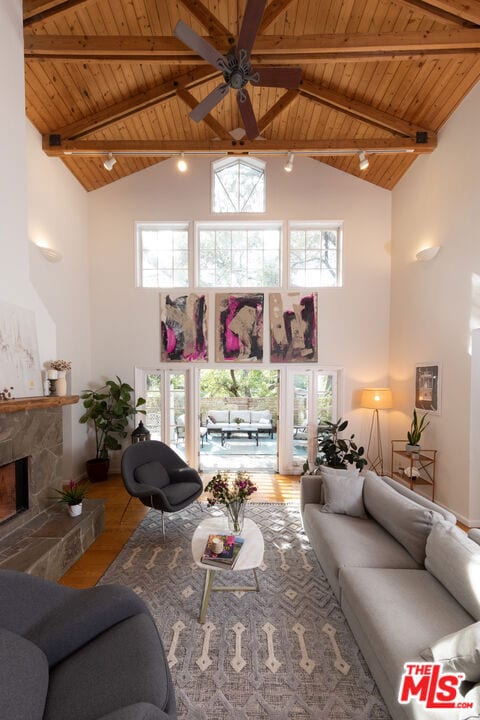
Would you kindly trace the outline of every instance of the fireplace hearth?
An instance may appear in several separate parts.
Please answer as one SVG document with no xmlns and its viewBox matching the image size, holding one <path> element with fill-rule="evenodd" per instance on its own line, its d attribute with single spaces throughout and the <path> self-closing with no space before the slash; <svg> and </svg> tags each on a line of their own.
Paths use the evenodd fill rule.
<svg viewBox="0 0 480 720">
<path fill-rule="evenodd" d="M 71 518 L 52 498 L 54 488 L 61 489 L 64 480 L 62 474 L 63 436 L 63 413 L 70 411 L 61 407 L 79 402 L 78 396 L 30 398 L 0 402 L 0 568 L 23 571 L 56 581 L 80 557 L 102 531 L 104 527 L 104 508 L 102 500 L 88 499 L 84 501 L 84 510 L 80 518 Z"/>
</svg>

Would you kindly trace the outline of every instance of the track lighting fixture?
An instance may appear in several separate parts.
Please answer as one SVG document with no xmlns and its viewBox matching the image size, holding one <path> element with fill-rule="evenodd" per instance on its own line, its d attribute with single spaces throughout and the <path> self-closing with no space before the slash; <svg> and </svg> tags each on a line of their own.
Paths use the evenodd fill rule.
<svg viewBox="0 0 480 720">
<path fill-rule="evenodd" d="M 179 172 L 184 173 L 188 170 L 188 165 L 185 159 L 184 153 L 182 152 L 177 162 L 177 168 Z"/>
<path fill-rule="evenodd" d="M 107 158 L 103 163 L 105 169 L 110 172 L 113 168 L 117 161 L 115 157 L 110 153 L 109 153 Z"/>
<path fill-rule="evenodd" d="M 365 152 L 361 151 L 359 154 L 359 169 L 362 171 L 368 169 L 369 165 L 369 161 Z"/>
<path fill-rule="evenodd" d="M 292 151 L 288 152 L 286 161 L 284 165 L 284 171 L 288 173 L 292 172 L 293 168 L 294 154 Z"/>
</svg>

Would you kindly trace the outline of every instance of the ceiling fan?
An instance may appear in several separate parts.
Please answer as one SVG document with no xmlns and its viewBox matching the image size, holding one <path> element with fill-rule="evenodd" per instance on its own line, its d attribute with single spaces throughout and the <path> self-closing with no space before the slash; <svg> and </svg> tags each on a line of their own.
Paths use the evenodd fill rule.
<svg viewBox="0 0 480 720">
<path fill-rule="evenodd" d="M 227 54 L 223 55 L 208 42 L 182 21 L 178 22 L 174 29 L 174 35 L 193 51 L 223 73 L 224 82 L 219 85 L 200 102 L 188 115 L 196 122 L 200 122 L 228 93 L 231 88 L 237 91 L 237 102 L 247 136 L 251 141 L 260 134 L 248 91 L 246 87 L 247 83 L 259 86 L 295 89 L 300 85 L 302 69 L 297 67 L 268 67 L 252 66 L 250 60 L 251 51 L 265 10 L 266 0 L 247 0 L 247 3 L 237 43 Z"/>
</svg>

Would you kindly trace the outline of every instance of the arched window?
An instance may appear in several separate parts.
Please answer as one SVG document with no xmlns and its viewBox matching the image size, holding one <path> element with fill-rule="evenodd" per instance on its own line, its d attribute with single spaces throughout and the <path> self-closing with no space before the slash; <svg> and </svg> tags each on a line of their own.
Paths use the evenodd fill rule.
<svg viewBox="0 0 480 720">
<path fill-rule="evenodd" d="M 212 162 L 212 211 L 216 213 L 258 213 L 265 212 L 265 163 L 255 158 L 234 158 L 228 157 Z"/>
</svg>

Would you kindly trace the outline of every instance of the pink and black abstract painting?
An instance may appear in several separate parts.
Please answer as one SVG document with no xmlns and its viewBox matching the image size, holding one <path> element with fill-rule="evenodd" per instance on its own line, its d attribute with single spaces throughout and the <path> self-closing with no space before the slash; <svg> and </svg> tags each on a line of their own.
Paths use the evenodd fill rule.
<svg viewBox="0 0 480 720">
<path fill-rule="evenodd" d="M 194 293 L 176 297 L 166 294 L 162 305 L 161 324 L 161 361 L 208 361 L 207 338 L 207 304 L 205 295 L 198 295 Z"/>
<path fill-rule="evenodd" d="M 270 324 L 270 362 L 317 362 L 317 294 L 313 293 L 305 295 L 298 293 L 271 293 L 269 300 Z"/>
<path fill-rule="evenodd" d="M 264 294 L 243 294 L 237 295 L 224 293 L 216 295 L 217 336 L 216 341 L 216 361 L 261 361 L 263 357 L 263 328 Z"/>
</svg>

